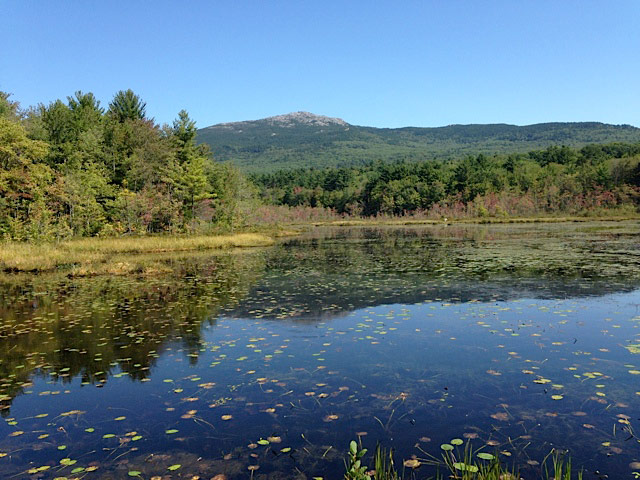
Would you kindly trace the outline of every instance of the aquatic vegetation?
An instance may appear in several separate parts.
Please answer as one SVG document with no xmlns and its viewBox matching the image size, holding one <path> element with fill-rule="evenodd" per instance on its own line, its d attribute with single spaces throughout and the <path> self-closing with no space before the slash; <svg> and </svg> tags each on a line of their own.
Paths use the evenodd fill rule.
<svg viewBox="0 0 640 480">
<path fill-rule="evenodd" d="M 360 447 L 358 445 L 355 441 L 350 441 L 349 447 L 348 458 L 346 464 L 345 480 L 370 480 L 370 475 L 367 474 L 367 467 L 362 464 L 362 460 L 367 451 L 367 450 Z"/>
<path fill-rule="evenodd" d="M 65 275 L 4 275 L 0 281 L 0 475 L 19 478 L 36 469 L 42 477 L 96 475 L 125 478 L 132 471 L 142 478 L 172 476 L 230 479 L 280 475 L 284 472 L 329 479 L 345 475 L 343 448 L 353 437 L 364 443 L 380 447 L 348 462 L 349 470 L 378 480 L 473 474 L 517 471 L 524 478 L 545 478 L 545 469 L 552 475 L 554 458 L 547 453 L 571 449 L 571 476 L 584 469 L 587 479 L 597 470 L 618 479 L 638 471 L 640 449 L 632 427 L 640 401 L 637 356 L 625 346 L 637 344 L 640 325 L 637 225 L 618 225 L 614 231 L 585 232 L 546 226 L 534 233 L 530 226 L 330 230 L 288 240 L 265 249 L 227 255 L 199 252 L 166 257 L 175 273 L 169 275 L 72 277 Z M 568 457 L 562 457 L 562 475 L 566 475 Z"/>
<path fill-rule="evenodd" d="M 66 241 L 55 243 L 34 244 L 10 242 L 0 243 L 0 271 L 13 272 L 37 272 L 59 270 L 72 270 L 75 275 L 109 274 L 156 273 L 169 273 L 173 271 L 155 257 L 140 258 L 131 255 L 158 253 L 228 249 L 244 247 L 262 247 L 272 245 L 274 241 L 272 237 L 263 234 L 251 233 L 241 233 L 233 235 L 203 236 L 159 236 L 115 238 L 96 238 Z"/>
<path fill-rule="evenodd" d="M 394 468 L 393 451 L 385 449 L 378 444 L 374 456 L 374 470 L 369 471 L 362 463 L 367 450 L 358 445 L 355 441 L 351 441 L 347 460 L 345 464 L 347 469 L 344 478 L 348 480 L 399 480 L 405 478 L 414 478 L 410 471 L 425 465 L 436 467 L 435 480 L 441 480 L 446 476 L 440 471 L 445 469 L 447 478 L 458 480 L 516 480 L 521 478 L 518 470 L 514 467 L 509 468 L 495 455 L 485 452 L 480 452 L 472 448 L 471 442 L 467 441 L 462 450 L 455 448 L 463 445 L 463 441 L 459 439 L 453 439 L 450 444 L 444 444 L 440 447 L 444 452 L 441 460 L 429 454 L 427 459 L 410 458 L 403 462 L 405 467 L 411 469 L 406 475 L 400 476 Z M 542 461 L 542 478 L 549 480 L 582 480 L 584 472 L 578 471 L 574 476 L 570 457 L 554 449 Z"/>
</svg>

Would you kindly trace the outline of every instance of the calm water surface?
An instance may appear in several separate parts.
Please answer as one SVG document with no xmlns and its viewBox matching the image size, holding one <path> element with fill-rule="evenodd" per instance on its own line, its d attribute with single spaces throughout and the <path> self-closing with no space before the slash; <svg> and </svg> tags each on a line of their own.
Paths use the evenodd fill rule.
<svg viewBox="0 0 640 480">
<path fill-rule="evenodd" d="M 229 478 L 341 478 L 348 441 L 359 438 L 371 450 L 378 442 L 395 449 L 397 460 L 441 455 L 440 445 L 458 437 L 520 466 L 524 479 L 540 477 L 540 463 L 553 447 L 569 451 L 575 465 L 586 469 L 586 478 L 632 478 L 633 462 L 640 462 L 640 443 L 632 436 L 640 421 L 640 225 L 633 223 L 318 230 L 268 249 L 221 255 L 202 254 L 167 258 L 177 274 L 143 278 L 127 277 L 5 276 L 0 279 L 0 477 L 5 478 L 170 478 L 208 478 L 224 473 Z M 429 478 L 436 470 L 426 464 L 414 472 L 415 478 Z"/>
</svg>

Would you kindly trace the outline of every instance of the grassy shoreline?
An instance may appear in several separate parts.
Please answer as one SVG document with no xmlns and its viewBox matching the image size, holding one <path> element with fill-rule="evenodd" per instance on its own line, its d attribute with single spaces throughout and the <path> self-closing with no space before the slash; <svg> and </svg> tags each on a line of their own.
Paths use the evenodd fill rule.
<svg viewBox="0 0 640 480">
<path fill-rule="evenodd" d="M 160 254 L 187 252 L 219 251 L 270 246 L 280 237 L 297 235 L 304 231 L 317 227 L 361 227 L 422 225 L 426 226 L 512 224 L 612 222 L 640 221 L 640 215 L 545 217 L 486 217 L 443 219 L 438 220 L 406 217 L 381 217 L 335 220 L 308 221 L 267 228 L 259 226 L 257 231 L 222 235 L 205 235 L 181 236 L 167 235 L 108 238 L 87 238 L 66 240 L 62 242 L 37 244 L 12 242 L 0 243 L 0 273 L 40 273 L 58 271 L 65 271 L 71 276 L 147 274 L 169 273 L 174 270 L 163 261 Z"/>
<path fill-rule="evenodd" d="M 231 235 L 165 236 L 114 238 L 90 238 L 71 240 L 58 243 L 31 244 L 27 243 L 8 243 L 0 244 L 0 271 L 9 272 L 27 272 L 34 273 L 67 270 L 73 275 L 119 274 L 140 273 L 162 273 L 170 270 L 149 259 L 147 254 L 174 253 L 213 250 L 228 250 L 242 248 L 271 246 L 274 242 L 274 236 L 258 233 L 240 233 Z"/>
</svg>

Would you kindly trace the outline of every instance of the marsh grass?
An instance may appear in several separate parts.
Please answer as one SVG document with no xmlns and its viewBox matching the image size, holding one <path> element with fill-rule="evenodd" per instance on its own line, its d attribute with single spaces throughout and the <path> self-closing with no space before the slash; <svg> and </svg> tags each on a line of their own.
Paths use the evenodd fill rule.
<svg viewBox="0 0 640 480">
<path fill-rule="evenodd" d="M 351 441 L 346 467 L 345 480 L 398 480 L 411 479 L 415 477 L 414 469 L 422 465 L 430 465 L 438 469 L 433 479 L 438 480 L 450 479 L 455 480 L 521 480 L 520 474 L 515 466 L 509 468 L 495 455 L 473 449 L 469 441 L 461 448 L 455 448 L 447 443 L 441 458 L 430 455 L 425 459 L 414 459 L 404 462 L 406 467 L 403 475 L 399 475 L 394 466 L 393 450 L 387 450 L 378 444 L 373 458 L 375 467 L 373 471 L 367 471 L 367 467 L 363 465 L 364 457 L 367 451 L 354 441 Z M 574 472 L 570 457 L 554 448 L 542 461 L 541 478 L 548 480 L 583 480 L 583 471 Z"/>
<path fill-rule="evenodd" d="M 7 272 L 40 272 L 60 270 L 70 270 L 72 274 L 85 275 L 106 273 L 113 274 L 142 273 L 154 273 L 168 269 L 157 261 L 157 256 L 153 257 L 145 254 L 215 250 L 226 250 L 247 247 L 259 247 L 272 245 L 274 241 L 271 236 L 257 233 L 241 233 L 232 235 L 179 237 L 167 236 L 112 238 L 96 238 L 72 240 L 58 243 L 33 244 L 23 243 L 0 243 L 0 270 Z"/>
</svg>

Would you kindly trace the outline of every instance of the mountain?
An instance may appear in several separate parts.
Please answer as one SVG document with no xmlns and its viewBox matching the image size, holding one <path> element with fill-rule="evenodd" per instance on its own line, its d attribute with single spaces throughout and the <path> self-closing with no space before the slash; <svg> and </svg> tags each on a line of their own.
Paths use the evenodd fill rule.
<svg viewBox="0 0 640 480">
<path fill-rule="evenodd" d="M 431 128 L 409 127 L 391 129 L 351 125 L 341 119 L 318 115 L 307 112 L 297 112 L 256 120 L 217 124 L 198 130 L 198 142 L 209 144 L 216 160 L 231 161 L 247 172 L 271 171 L 284 168 L 340 166 L 360 165 L 372 161 L 418 160 L 458 158 L 466 155 L 482 153 L 488 154 L 522 152 L 545 148 L 551 145 L 563 145 L 578 147 L 591 143 L 640 142 L 640 129 L 629 125 L 612 125 L 595 122 L 545 123 L 523 126 L 504 124 L 487 124 L 453 125 Z"/>
</svg>

